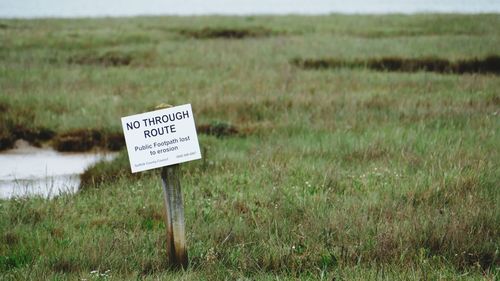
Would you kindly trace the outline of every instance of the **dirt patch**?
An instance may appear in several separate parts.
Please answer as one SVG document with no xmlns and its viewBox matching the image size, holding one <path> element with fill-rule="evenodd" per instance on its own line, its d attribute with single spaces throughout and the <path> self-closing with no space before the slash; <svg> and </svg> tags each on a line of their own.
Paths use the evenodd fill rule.
<svg viewBox="0 0 500 281">
<path fill-rule="evenodd" d="M 489 56 L 484 59 L 480 59 L 462 60 L 457 61 L 454 66 L 455 66 L 456 73 L 489 73 L 500 74 L 500 56 Z"/>
<path fill-rule="evenodd" d="M 14 139 L 23 139 L 35 145 L 35 146 L 39 146 L 41 141 L 46 141 L 51 139 L 55 136 L 55 132 L 49 129 L 45 128 L 37 128 L 33 129 L 27 128 L 21 125 L 16 125 L 18 126 L 14 126 L 11 130 L 11 134 L 16 138 Z"/>
<path fill-rule="evenodd" d="M 0 130 L 0 151 L 3 150 L 7 149 L 12 148 L 15 140 L 12 136 Z"/>
<path fill-rule="evenodd" d="M 317 59 L 302 59 L 298 58 L 291 60 L 291 64 L 304 69 L 354 68 L 366 68 L 378 71 L 411 72 L 425 71 L 430 72 L 457 74 L 475 73 L 482 74 L 491 74 L 500 75 L 500 56 L 492 55 L 482 59 L 476 58 L 453 61 L 437 58 L 410 58 L 388 57 L 374 59 L 358 60 L 341 60 L 333 58 Z"/>
<path fill-rule="evenodd" d="M 272 30 L 261 27 L 237 28 L 217 28 L 207 27 L 200 30 L 192 30 L 188 29 L 180 30 L 179 33 L 184 36 L 199 39 L 215 39 L 219 38 L 228 39 L 242 39 L 247 38 L 268 37 L 277 34 L 277 32 Z"/>
<path fill-rule="evenodd" d="M 94 129 L 79 129 L 59 134 L 52 130 L 44 127 L 38 128 L 28 128 L 22 125 L 15 125 L 8 121 L 0 123 L 0 151 L 13 148 L 16 140 L 22 139 L 35 146 L 40 147 L 45 142 L 52 141 L 52 146 L 57 150 L 63 152 L 81 152 L 90 150 L 94 148 L 99 148 L 113 151 L 117 151 L 121 149 L 125 146 L 125 141 L 122 132 L 104 132 Z"/>
<path fill-rule="evenodd" d="M 19 139 L 23 139 L 29 142 L 35 146 L 40 146 L 43 141 L 51 140 L 55 134 L 55 132 L 47 128 L 29 128 L 22 125 L 15 125 L 7 120 L 0 125 L 0 150 L 11 149 L 14 145 L 15 141 Z"/>
<path fill-rule="evenodd" d="M 105 147 L 110 150 L 113 151 L 117 151 L 121 149 L 125 146 L 125 140 L 124 138 L 123 133 L 114 132 L 116 133 L 108 133 L 104 138 Z"/>
<path fill-rule="evenodd" d="M 208 124 L 204 124 L 197 126 L 197 132 L 203 134 L 211 135 L 215 136 L 219 138 L 229 136 L 235 136 L 240 135 L 239 130 L 234 126 L 229 123 L 218 121 Z"/>
<path fill-rule="evenodd" d="M 94 54 L 90 54 L 75 56 L 68 59 L 68 64 L 89 65 L 100 65 L 108 67 L 127 66 L 131 64 L 133 57 L 131 54 L 113 51 L 112 52 L 108 52 L 101 55 Z"/>
<path fill-rule="evenodd" d="M 54 148 L 59 151 L 87 151 L 101 143 L 102 135 L 98 130 L 79 129 L 74 131 L 68 132 L 57 136 L 54 141 Z"/>
<path fill-rule="evenodd" d="M 9 109 L 8 105 L 4 103 L 0 103 L 0 112 L 2 113 L 0 116 L 0 151 L 3 150 L 8 149 L 13 147 L 13 144 L 15 140 L 14 136 L 11 133 L 12 121 L 4 116 L 8 115 L 6 113 Z"/>
<path fill-rule="evenodd" d="M 87 151 L 95 147 L 107 149 L 114 151 L 120 150 L 125 144 L 125 143 L 122 133 L 103 133 L 95 129 L 79 129 L 71 131 L 56 136 L 53 141 L 53 146 L 56 150 L 64 152 L 77 152 Z"/>
</svg>

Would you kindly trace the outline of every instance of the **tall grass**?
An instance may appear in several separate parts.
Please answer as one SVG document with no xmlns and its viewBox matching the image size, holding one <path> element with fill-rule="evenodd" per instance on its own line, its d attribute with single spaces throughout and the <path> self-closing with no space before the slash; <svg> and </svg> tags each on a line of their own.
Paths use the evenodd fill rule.
<svg viewBox="0 0 500 281">
<path fill-rule="evenodd" d="M 197 124 L 231 124 L 242 133 L 235 136 L 199 136 L 204 159 L 183 165 L 182 187 L 184 192 L 188 243 L 191 267 L 185 272 L 170 271 L 165 263 L 165 230 L 159 176 L 154 170 L 136 178 L 128 175 L 126 158 L 89 170 L 81 192 L 52 199 L 35 198 L 0 201 L 0 279 L 109 280 L 137 279 L 154 280 L 222 280 L 226 279 L 299 280 L 393 280 L 478 279 L 495 280 L 499 273 L 500 178 L 499 97 L 500 78 L 494 75 L 378 72 L 363 68 L 347 69 L 304 70 L 289 63 L 293 58 L 354 60 L 358 59 L 435 57 L 454 61 L 498 54 L 500 16 L 480 15 L 351 16 L 335 15 L 316 17 L 162 17 L 123 19 L 47 20 L 0 20 L 0 99 L 2 134 L 9 135 L 11 126 L 48 129 L 59 134 L 80 128 L 109 132 L 120 130 L 119 117 L 144 111 L 161 102 L 173 104 L 192 103 Z M 265 37 L 221 38 L 193 38 L 192 33 L 217 30 L 269 30 Z"/>
</svg>

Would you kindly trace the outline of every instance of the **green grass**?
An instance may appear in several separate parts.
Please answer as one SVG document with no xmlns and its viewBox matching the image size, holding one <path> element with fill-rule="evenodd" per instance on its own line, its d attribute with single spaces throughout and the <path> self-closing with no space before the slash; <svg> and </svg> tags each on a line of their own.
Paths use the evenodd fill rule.
<svg viewBox="0 0 500 281">
<path fill-rule="evenodd" d="M 63 20 L 0 20 L 0 94 L 1 124 L 0 137 L 16 126 L 34 129 L 45 128 L 60 134 L 77 129 L 93 129 L 104 132 L 120 131 L 120 117 L 145 111 L 160 103 L 192 104 L 197 124 L 231 124 L 244 133 L 229 137 L 199 136 L 204 159 L 183 165 L 183 185 L 190 269 L 183 271 L 170 271 L 165 264 L 166 247 L 161 188 L 158 172 L 151 171 L 138 178 L 129 176 L 126 157 L 88 172 L 84 191 L 48 200 L 37 198 L 0 201 L 0 280 L 121 280 L 126 279 L 165 280 L 222 280 L 226 279 L 291 280 L 403 280 L 496 280 L 500 273 L 500 154 L 500 79 L 499 75 L 377 72 L 362 68 L 350 69 L 303 70 L 290 63 L 294 58 L 356 60 L 390 57 L 412 58 L 433 57 L 454 61 L 500 55 L 500 15 L 476 15 L 353 16 L 333 15 L 313 17 L 169 17 Z M 185 36 L 220 29 L 269 31 L 264 37 L 254 36 L 236 39 Z"/>
</svg>

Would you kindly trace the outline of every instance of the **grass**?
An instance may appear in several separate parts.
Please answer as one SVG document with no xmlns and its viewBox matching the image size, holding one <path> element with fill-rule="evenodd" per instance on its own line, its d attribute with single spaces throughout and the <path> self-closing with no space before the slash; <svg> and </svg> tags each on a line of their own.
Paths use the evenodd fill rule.
<svg viewBox="0 0 500 281">
<path fill-rule="evenodd" d="M 151 17 L 118 19 L 42 20 L 0 20 L 0 142 L 28 134 L 43 144 L 57 146 L 62 136 L 70 139 L 82 131 L 88 143 L 109 147 L 111 136 L 120 131 L 120 117 L 145 111 L 160 103 L 192 104 L 198 126 L 207 134 L 199 135 L 204 159 L 182 165 L 188 247 L 191 266 L 187 271 L 171 271 L 165 263 L 165 231 L 160 180 L 156 170 L 130 177 L 125 153 L 111 164 L 100 164 L 86 173 L 81 193 L 51 199 L 33 198 L 0 201 L 0 279 L 105 280 L 141 279 L 150 280 L 213 280 L 236 279 L 279 280 L 423 280 L 498 280 L 500 265 L 500 231 L 499 100 L 500 76 L 489 74 L 375 71 L 365 68 L 303 69 L 290 62 L 295 58 L 353 61 L 392 57 L 413 59 L 432 57 L 455 62 L 498 55 L 500 15 L 430 15 L 382 16 L 252 17 Z M 265 36 L 198 38 L 194 34 L 230 30 L 252 35 L 255 30 L 266 30 Z M 51 132 L 50 138 L 40 139 L 41 132 Z M 12 128 L 23 128 L 22 135 Z"/>
</svg>

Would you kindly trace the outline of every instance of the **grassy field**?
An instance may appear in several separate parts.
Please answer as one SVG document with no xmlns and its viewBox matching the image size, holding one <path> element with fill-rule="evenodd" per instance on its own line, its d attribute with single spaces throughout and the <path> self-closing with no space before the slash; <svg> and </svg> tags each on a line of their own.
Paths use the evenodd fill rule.
<svg viewBox="0 0 500 281">
<path fill-rule="evenodd" d="M 231 134 L 200 134 L 203 159 L 182 166 L 190 268 L 184 271 L 168 270 L 165 261 L 166 249 L 161 187 L 158 173 L 154 171 L 131 177 L 125 150 L 112 164 L 100 164 L 86 173 L 81 193 L 51 199 L 35 198 L 0 201 L 0 280 L 371 280 L 497 280 L 500 276 L 500 78 L 497 74 L 379 71 L 361 67 L 305 69 L 292 62 L 299 60 L 374 60 L 382 58 L 461 61 L 500 55 L 500 15 L 424 15 L 280 17 L 156 17 L 109 19 L 49 20 L 0 20 L 0 149 L 10 148 L 14 139 L 22 136 L 37 144 L 57 147 L 63 135 L 90 130 L 107 140 L 121 131 L 120 117 L 145 111 L 162 102 L 177 104 L 192 103 L 197 125 L 230 128 Z M 92 145 L 103 146 L 93 138 Z"/>
</svg>

